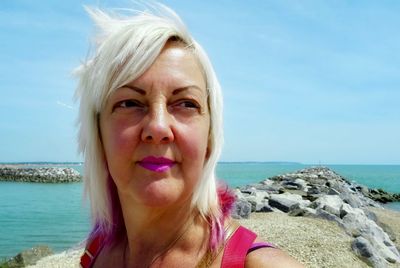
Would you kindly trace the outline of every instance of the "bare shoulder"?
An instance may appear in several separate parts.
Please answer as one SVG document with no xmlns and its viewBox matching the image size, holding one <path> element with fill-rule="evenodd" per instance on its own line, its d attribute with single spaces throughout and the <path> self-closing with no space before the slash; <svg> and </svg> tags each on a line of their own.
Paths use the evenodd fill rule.
<svg viewBox="0 0 400 268">
<path fill-rule="evenodd" d="M 279 249 L 271 248 L 262 248 L 255 250 L 247 255 L 245 265 L 246 268 L 267 268 L 271 267 L 278 268 L 303 268 L 304 266 L 296 260 L 283 251 Z"/>
</svg>

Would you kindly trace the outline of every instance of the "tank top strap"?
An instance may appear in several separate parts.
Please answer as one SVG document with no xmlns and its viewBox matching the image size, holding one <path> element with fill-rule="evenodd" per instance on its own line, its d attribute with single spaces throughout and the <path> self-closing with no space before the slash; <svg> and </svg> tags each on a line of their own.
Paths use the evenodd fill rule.
<svg viewBox="0 0 400 268">
<path fill-rule="evenodd" d="M 82 256 L 81 255 L 80 263 L 80 267 L 83 268 L 91 268 L 93 265 L 96 258 L 104 244 L 104 240 L 102 236 L 99 235 L 95 237 L 95 238 L 88 242 L 88 243 Z"/>
<path fill-rule="evenodd" d="M 252 245 L 257 236 L 257 235 L 243 226 L 239 226 L 234 233 L 226 243 L 223 255 L 221 264 L 221 268 L 243 268 L 247 254 L 248 250 Z"/>
</svg>

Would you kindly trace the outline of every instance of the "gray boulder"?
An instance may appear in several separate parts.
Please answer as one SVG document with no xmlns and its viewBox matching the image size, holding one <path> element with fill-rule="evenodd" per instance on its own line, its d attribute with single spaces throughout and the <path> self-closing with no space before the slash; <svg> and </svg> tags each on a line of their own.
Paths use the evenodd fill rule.
<svg viewBox="0 0 400 268">
<path fill-rule="evenodd" d="M 365 206 L 364 200 L 361 200 L 358 195 L 355 194 L 351 192 L 343 192 L 339 194 L 341 195 L 340 196 L 343 201 L 349 204 L 353 207 L 358 208 Z"/>
<path fill-rule="evenodd" d="M 242 193 L 241 190 L 236 188 L 236 189 L 233 190 L 234 193 L 236 197 L 236 200 L 243 199 L 244 199 L 245 194 Z"/>
<path fill-rule="evenodd" d="M 274 207 L 273 209 L 269 204 L 269 201 L 266 199 L 262 200 L 259 204 L 258 202 L 255 209 L 255 212 L 272 212 L 274 211 Z"/>
<path fill-rule="evenodd" d="M 343 200 L 337 195 L 324 195 L 315 200 L 311 205 L 311 207 L 317 209 L 321 209 L 325 211 L 338 217 L 340 217 L 340 210 L 343 204 Z"/>
<path fill-rule="evenodd" d="M 390 239 L 387 233 L 384 232 L 382 228 L 373 221 L 366 217 L 366 216 L 362 210 L 355 208 L 354 211 L 347 214 L 343 217 L 342 222 L 344 229 L 351 235 L 356 238 L 362 237 L 363 239 L 367 240 L 370 246 L 374 249 L 370 258 L 369 262 L 374 263 L 374 267 L 385 267 L 387 261 L 388 262 L 393 263 L 400 262 L 400 255 L 396 248 L 394 243 Z"/>
<path fill-rule="evenodd" d="M 269 195 L 267 192 L 262 191 L 256 191 L 249 195 L 244 197 L 245 200 L 251 204 L 251 211 L 254 212 L 260 211 L 261 207 L 264 207 L 266 203 L 267 204 L 268 206 L 268 202 L 269 201 L 265 202 L 266 199 L 268 199 Z"/>
<path fill-rule="evenodd" d="M 336 215 L 329 212 L 321 208 L 319 208 L 315 209 L 316 213 L 315 212 L 315 217 L 326 219 L 326 220 L 338 222 L 340 224 L 342 223 L 341 219 Z"/>
<path fill-rule="evenodd" d="M 374 248 L 373 248 L 368 240 L 360 236 L 353 240 L 351 246 L 354 252 L 365 262 L 369 265 L 372 266 L 375 261 L 370 261 L 373 256 Z"/>
<path fill-rule="evenodd" d="M 236 219 L 244 218 L 246 219 L 250 217 L 252 207 L 250 203 L 247 201 L 243 199 L 240 199 L 235 202 L 234 208 L 233 210 L 232 217 Z"/>
<path fill-rule="evenodd" d="M 311 202 L 308 200 L 303 200 L 301 196 L 296 194 L 285 193 L 283 194 L 271 194 L 270 198 L 269 199 L 269 205 L 282 211 L 287 213 L 294 209 L 298 207 L 304 207 L 308 206 Z"/>
<path fill-rule="evenodd" d="M 27 250 L 23 251 L 15 256 L 13 257 L 5 263 L 5 267 L 14 268 L 27 267 L 25 266 L 37 264 L 35 263 L 42 258 L 50 255 L 53 254 L 52 250 L 47 246 L 43 245 L 39 245 Z"/>
<path fill-rule="evenodd" d="M 317 215 L 317 214 L 316 210 L 310 207 L 301 207 L 300 205 L 296 205 L 296 207 L 292 208 L 288 215 L 293 216 L 299 216 L 316 217 Z"/>
</svg>

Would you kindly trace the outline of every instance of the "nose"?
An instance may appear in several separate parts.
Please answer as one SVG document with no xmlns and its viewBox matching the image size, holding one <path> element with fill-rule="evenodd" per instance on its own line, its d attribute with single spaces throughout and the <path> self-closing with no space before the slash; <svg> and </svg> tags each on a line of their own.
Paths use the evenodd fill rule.
<svg viewBox="0 0 400 268">
<path fill-rule="evenodd" d="M 150 110 L 144 125 L 141 137 L 142 141 L 147 143 L 162 144 L 168 143 L 173 141 L 174 137 L 173 132 L 171 128 L 171 123 L 172 121 L 171 116 L 168 112 L 167 108 L 162 105 L 157 105 L 156 107 L 152 107 Z"/>
</svg>

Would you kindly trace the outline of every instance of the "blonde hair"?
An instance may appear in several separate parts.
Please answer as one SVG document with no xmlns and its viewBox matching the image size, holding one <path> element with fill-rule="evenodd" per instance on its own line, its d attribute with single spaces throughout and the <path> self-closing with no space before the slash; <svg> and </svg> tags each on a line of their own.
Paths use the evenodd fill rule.
<svg viewBox="0 0 400 268">
<path fill-rule="evenodd" d="M 221 238 L 222 221 L 220 208 L 218 203 L 217 184 L 215 174 L 216 165 L 219 158 L 223 141 L 222 126 L 222 96 L 220 86 L 210 61 L 204 50 L 190 35 L 182 21 L 174 11 L 158 3 L 152 11 L 134 12 L 131 16 L 112 15 L 98 9 L 86 8 L 91 17 L 100 30 L 95 41 L 95 55 L 82 64 L 77 70 L 79 82 L 76 92 L 76 97 L 80 103 L 78 123 L 79 127 L 78 139 L 80 152 L 84 155 L 84 174 L 85 194 L 89 198 L 91 209 L 91 214 L 94 226 L 92 232 L 100 232 L 104 235 L 111 237 L 123 222 L 119 213 L 120 207 L 115 185 L 111 182 L 99 133 L 98 116 L 111 92 L 127 83 L 136 79 L 148 69 L 156 59 L 167 42 L 171 40 L 178 40 L 194 53 L 203 69 L 206 81 L 211 122 L 210 127 L 209 156 L 205 164 L 202 177 L 194 191 L 192 199 L 192 204 L 204 218 L 208 219 L 217 230 L 217 241 Z"/>
</svg>

